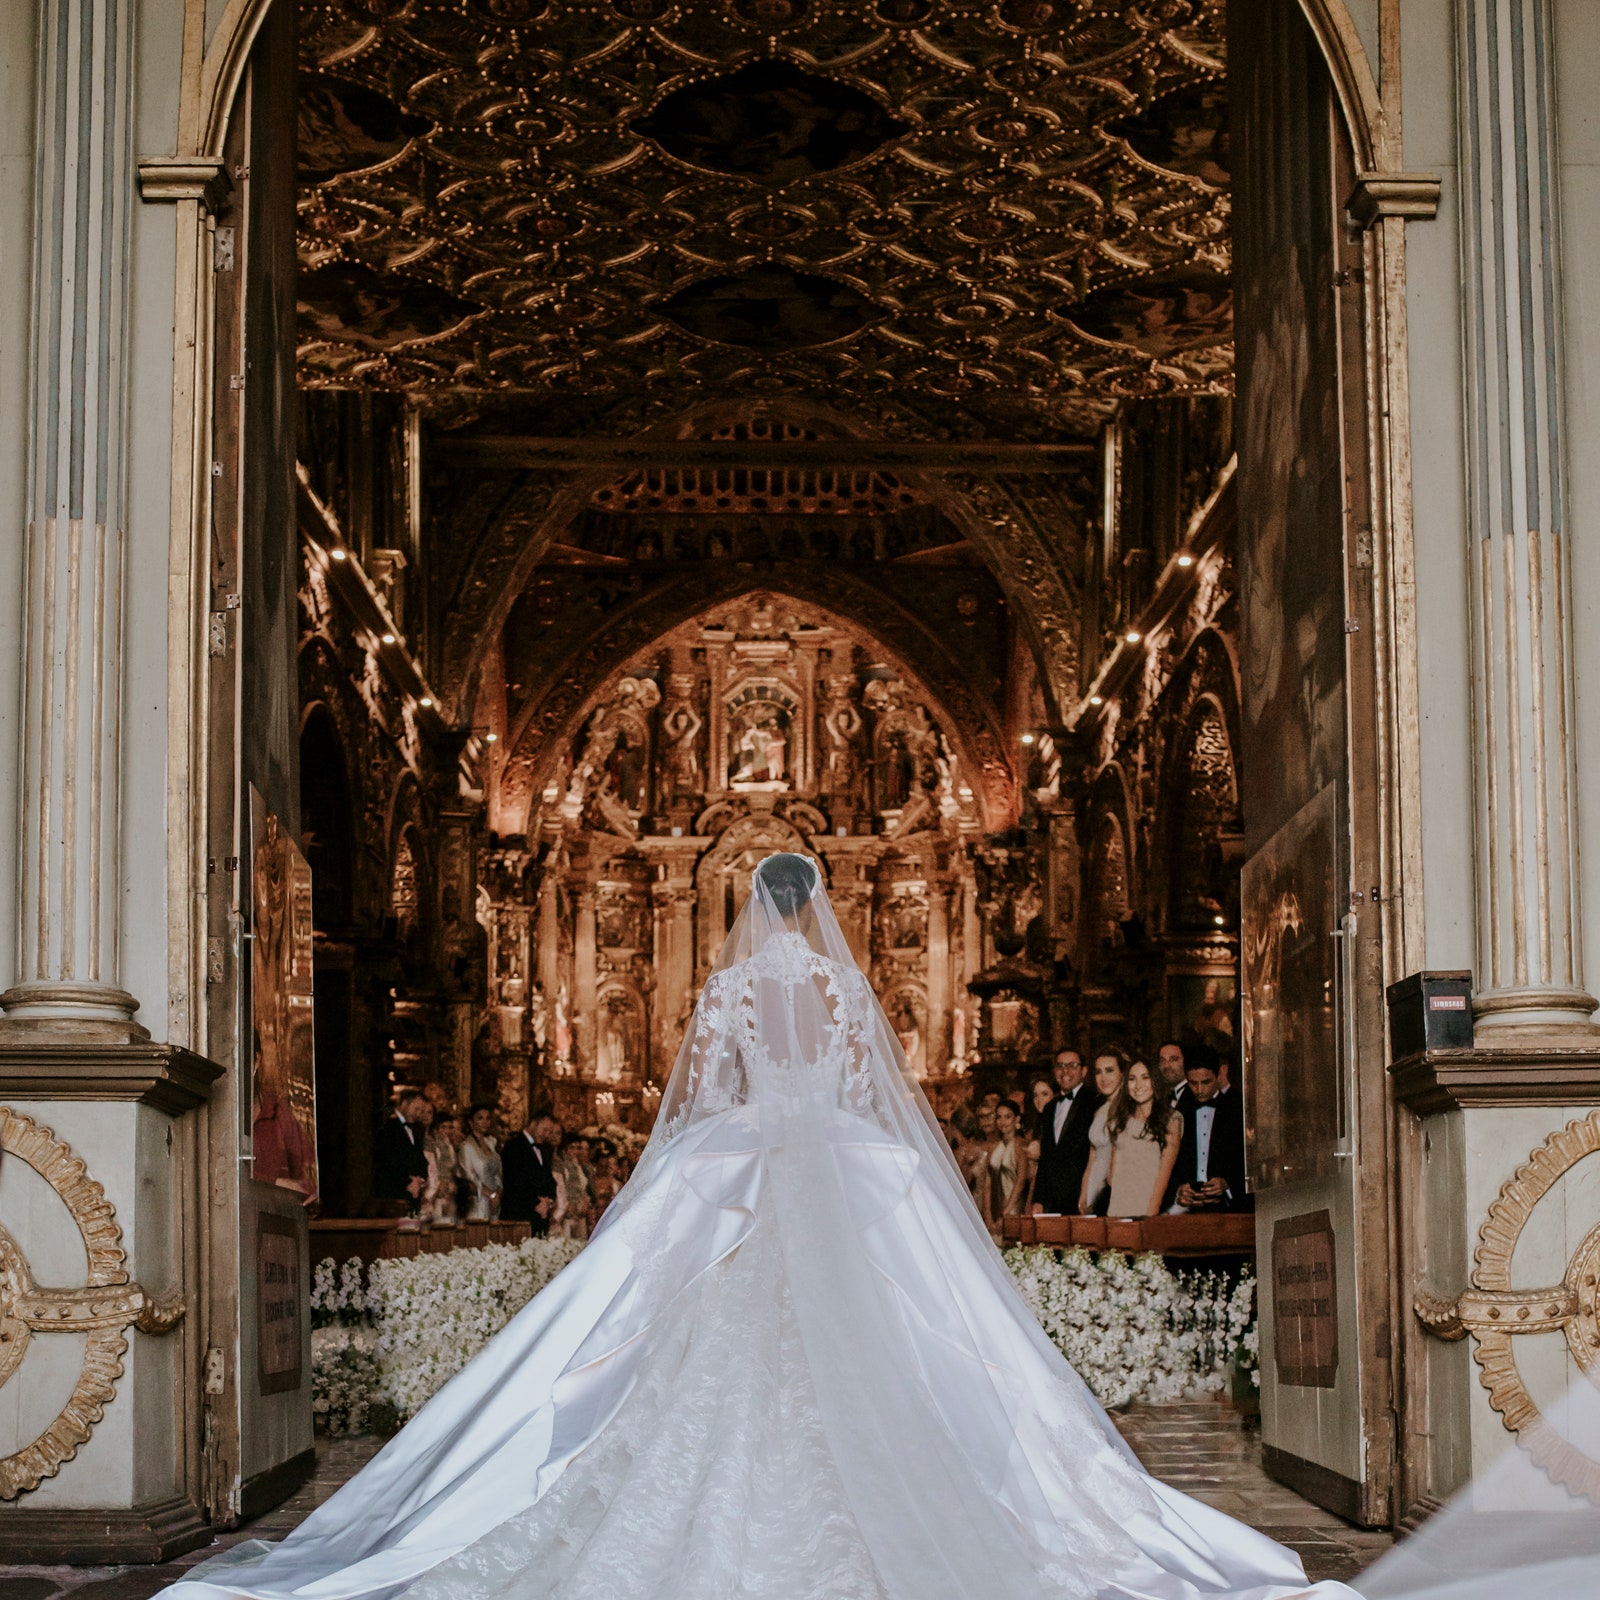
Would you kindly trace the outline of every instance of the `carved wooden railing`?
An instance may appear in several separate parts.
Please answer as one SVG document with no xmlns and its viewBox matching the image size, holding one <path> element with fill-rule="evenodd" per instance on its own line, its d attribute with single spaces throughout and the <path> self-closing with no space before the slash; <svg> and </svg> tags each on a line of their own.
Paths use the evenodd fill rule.
<svg viewBox="0 0 1600 1600">
<path fill-rule="evenodd" d="M 1221 1213 L 1206 1215 L 1167 1215 L 1138 1219 L 1113 1219 L 1063 1216 L 1011 1217 L 1003 1219 L 1004 1244 L 1076 1246 L 1092 1250 L 1117 1250 L 1135 1254 L 1149 1252 L 1168 1257 L 1253 1256 L 1255 1251 L 1255 1219 L 1253 1213 Z"/>
<path fill-rule="evenodd" d="M 516 1244 L 531 1236 L 531 1225 L 524 1221 L 465 1222 L 449 1226 L 408 1226 L 396 1219 L 315 1219 L 310 1224 L 310 1253 L 313 1263 L 330 1257 L 339 1262 L 354 1258 L 366 1261 L 411 1257 L 495 1244 Z"/>
</svg>

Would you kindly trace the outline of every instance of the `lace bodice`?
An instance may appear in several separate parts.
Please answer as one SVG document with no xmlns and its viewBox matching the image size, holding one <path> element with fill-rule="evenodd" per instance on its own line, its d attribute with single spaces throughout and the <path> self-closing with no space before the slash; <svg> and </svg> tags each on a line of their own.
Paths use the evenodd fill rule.
<svg viewBox="0 0 1600 1600">
<path fill-rule="evenodd" d="M 832 960 L 813 949 L 802 934 L 788 933 L 771 938 L 757 954 L 710 977 L 701 998 L 696 1045 L 703 1045 L 708 1061 L 717 1055 L 719 1042 L 732 1046 L 738 1062 L 733 1081 L 743 1080 L 744 1092 L 793 1094 L 838 1093 L 843 1107 L 861 1114 L 869 1108 L 870 1084 L 863 1062 L 863 1042 L 871 1015 L 872 995 L 867 980 L 856 968 Z M 764 1011 L 779 1006 L 790 1025 L 786 1030 L 762 1025 Z M 789 1048 L 778 1055 L 772 1048 L 772 1039 L 787 1039 Z M 701 1109 L 709 1109 L 704 1098 L 714 1088 L 709 1081 L 701 1085 Z"/>
</svg>

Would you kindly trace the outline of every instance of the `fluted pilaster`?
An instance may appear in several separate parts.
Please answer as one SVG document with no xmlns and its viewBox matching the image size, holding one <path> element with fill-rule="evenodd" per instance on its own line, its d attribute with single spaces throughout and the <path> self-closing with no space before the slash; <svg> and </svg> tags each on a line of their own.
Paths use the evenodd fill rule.
<svg viewBox="0 0 1600 1600">
<path fill-rule="evenodd" d="M 1554 108 L 1551 87 L 1549 0 L 1457 0 L 1469 495 L 1472 547 L 1479 1014 L 1482 1028 L 1583 1026 L 1597 1003 L 1584 984 L 1577 871 L 1570 556 L 1566 498 Z"/>
<path fill-rule="evenodd" d="M 118 984 L 119 802 L 122 773 L 121 695 L 125 520 L 125 365 L 129 214 L 134 192 L 130 144 L 133 0 L 45 0 L 39 34 L 28 495 L 21 770 L 18 975 L 0 999 L 8 1028 L 57 1025 L 98 1033 L 143 1033 L 131 1021 L 137 1002 Z"/>
</svg>

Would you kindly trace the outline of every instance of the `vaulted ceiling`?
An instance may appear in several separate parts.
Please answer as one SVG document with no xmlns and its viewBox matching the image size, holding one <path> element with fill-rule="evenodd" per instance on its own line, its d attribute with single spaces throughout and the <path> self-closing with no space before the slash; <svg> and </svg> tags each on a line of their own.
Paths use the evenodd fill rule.
<svg viewBox="0 0 1600 1600">
<path fill-rule="evenodd" d="M 888 431 L 1047 438 L 1089 429 L 1122 396 L 1226 391 L 1231 382 L 1227 147 L 1220 0 L 321 0 L 301 8 L 300 371 L 305 385 L 405 389 L 447 422 L 482 419 L 535 432 L 628 431 L 709 395 L 816 397 L 890 421 Z"/>
</svg>

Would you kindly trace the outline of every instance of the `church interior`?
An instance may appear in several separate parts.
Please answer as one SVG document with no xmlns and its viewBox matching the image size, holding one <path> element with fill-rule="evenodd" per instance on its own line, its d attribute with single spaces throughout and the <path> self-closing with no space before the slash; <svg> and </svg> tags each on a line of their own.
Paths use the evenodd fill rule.
<svg viewBox="0 0 1600 1600">
<path fill-rule="evenodd" d="M 930 1095 L 965 1096 L 1079 1040 L 1234 1039 L 1237 989 L 1239 816 L 1228 150 L 1220 6 L 1195 7 L 1184 28 L 1126 12 L 1070 72 L 1030 61 L 1062 40 L 1059 7 L 946 8 L 888 3 L 874 8 L 698 7 L 657 28 L 653 6 L 366 19 L 335 5 L 302 11 L 298 48 L 298 814 L 316 897 L 317 1106 L 325 1179 L 358 1202 L 370 1133 L 396 1083 L 440 1081 L 458 1104 L 491 1099 L 515 1128 L 538 1097 L 587 1119 L 647 1121 L 697 995 L 763 853 L 815 853 L 853 944 Z M 548 52 L 549 113 L 525 116 L 528 28 Z M 846 76 L 798 64 L 849 60 Z"/>
<path fill-rule="evenodd" d="M 918 1086 L 946 1125 L 990 1095 L 1024 1097 L 1063 1051 L 1203 1055 L 1243 1106 L 1250 1194 L 1226 1270 L 1254 1272 L 1258 1350 L 1237 1351 L 1252 1464 L 1345 1529 L 1411 1530 L 1509 1450 L 1536 1462 L 1538 1510 L 1600 1503 L 1600 1441 L 1561 1437 L 1559 1393 L 1600 1376 L 1600 1041 L 1582 934 L 1600 915 L 1600 753 L 1584 716 L 1600 673 L 1600 571 L 1580 533 L 1600 511 L 1600 466 L 1582 450 L 1600 380 L 1600 139 L 1582 112 L 1600 20 L 1576 0 L 134 0 L 47 0 L 0 27 L 13 103 L 0 108 L 0 190 L 23 217 L 0 280 L 0 503 L 23 536 L 0 540 L 0 904 L 0 1171 L 0 1563 L 160 1563 L 273 1510 L 318 1471 L 320 1238 L 378 1252 L 380 1133 L 408 1089 L 511 1134 L 540 1117 L 642 1140 L 758 863 L 776 851 L 811 856 Z M 1109 1235 L 1016 1217 L 1011 1248 L 1115 1250 Z"/>
</svg>

